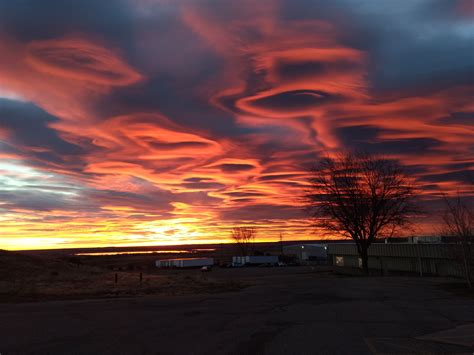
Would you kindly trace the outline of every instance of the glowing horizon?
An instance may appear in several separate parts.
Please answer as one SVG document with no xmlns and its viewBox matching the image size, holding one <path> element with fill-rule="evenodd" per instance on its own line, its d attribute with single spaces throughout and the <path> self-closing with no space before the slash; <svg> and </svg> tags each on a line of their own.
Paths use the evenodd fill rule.
<svg viewBox="0 0 474 355">
<path fill-rule="evenodd" d="M 442 194 L 461 193 L 465 199 L 473 200 L 474 150 L 474 51 L 473 2 L 460 0 L 445 3 L 429 0 L 393 4 L 389 2 L 337 0 L 330 2 L 273 0 L 228 2 L 200 1 L 126 0 L 63 2 L 26 0 L 21 6 L 10 1 L 0 0 L 0 223 L 0 249 L 43 249 L 76 247 L 205 244 L 230 242 L 230 228 L 243 224 L 258 227 L 258 241 L 277 241 L 281 232 L 287 240 L 319 239 L 324 235 L 312 229 L 299 198 L 306 184 L 307 168 L 324 152 L 358 148 L 399 160 L 416 181 L 427 214 L 415 222 L 413 234 L 437 234 Z"/>
</svg>

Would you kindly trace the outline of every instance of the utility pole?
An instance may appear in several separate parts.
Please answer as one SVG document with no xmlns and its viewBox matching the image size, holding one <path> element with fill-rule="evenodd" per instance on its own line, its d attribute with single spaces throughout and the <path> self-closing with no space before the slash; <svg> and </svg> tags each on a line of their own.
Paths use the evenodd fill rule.
<svg viewBox="0 0 474 355">
<path fill-rule="evenodd" d="M 280 247 L 280 252 L 282 256 L 284 254 L 283 249 L 283 239 L 282 234 L 280 231 L 279 237 Z"/>
</svg>

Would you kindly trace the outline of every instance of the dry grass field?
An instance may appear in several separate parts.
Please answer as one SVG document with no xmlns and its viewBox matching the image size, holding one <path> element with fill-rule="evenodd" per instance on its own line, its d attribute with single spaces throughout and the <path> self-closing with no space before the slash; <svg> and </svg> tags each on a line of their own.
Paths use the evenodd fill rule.
<svg viewBox="0 0 474 355">
<path fill-rule="evenodd" d="M 107 268 L 80 263 L 72 263 L 61 259 L 28 255 L 0 250 L 0 301 L 7 302 L 18 302 L 69 299 L 124 297 L 155 294 L 166 295 L 173 295 L 201 293 L 212 293 L 239 289 L 243 285 L 232 281 L 211 279 L 205 274 L 198 272 L 190 273 L 181 273 L 159 272 L 153 269 L 135 270 L 111 270 Z"/>
</svg>

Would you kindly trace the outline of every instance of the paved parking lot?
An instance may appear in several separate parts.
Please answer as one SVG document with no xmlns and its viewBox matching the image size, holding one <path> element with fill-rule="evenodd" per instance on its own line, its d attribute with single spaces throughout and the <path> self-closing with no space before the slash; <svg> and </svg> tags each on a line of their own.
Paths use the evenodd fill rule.
<svg viewBox="0 0 474 355">
<path fill-rule="evenodd" d="M 446 280 L 423 278 L 379 278 L 345 277 L 312 272 L 309 268 L 287 268 L 224 269 L 211 272 L 201 277 L 234 279 L 251 285 L 238 292 L 185 296 L 150 296 L 141 298 L 50 302 L 0 305 L 0 351 L 2 355 L 20 353 L 49 354 L 306 354 L 324 353 L 351 354 L 394 353 L 472 353 L 472 324 L 474 320 L 474 300 L 454 295 L 439 287 L 439 283 Z"/>
</svg>

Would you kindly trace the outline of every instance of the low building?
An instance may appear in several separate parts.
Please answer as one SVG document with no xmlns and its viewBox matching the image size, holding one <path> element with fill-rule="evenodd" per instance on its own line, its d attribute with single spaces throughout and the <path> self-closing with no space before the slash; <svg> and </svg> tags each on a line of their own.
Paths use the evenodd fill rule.
<svg viewBox="0 0 474 355">
<path fill-rule="evenodd" d="M 369 269 L 385 274 L 401 272 L 416 273 L 420 275 L 449 276 L 454 276 L 459 277 L 463 275 L 461 266 L 456 261 L 454 255 L 454 250 L 455 244 L 441 243 L 430 244 L 426 243 L 396 243 L 392 244 L 378 243 L 373 243 L 368 250 L 368 265 Z M 362 268 L 362 261 L 359 257 L 355 243 L 336 243 L 332 244 L 328 244 L 328 254 L 334 266 L 340 267 L 357 268 Z"/>
<path fill-rule="evenodd" d="M 297 244 L 293 245 L 283 246 L 283 255 L 295 256 L 299 262 L 315 262 L 319 263 L 322 262 L 326 262 L 328 258 L 327 249 L 327 244 L 313 243 L 309 243 L 305 244 Z"/>
<path fill-rule="evenodd" d="M 213 258 L 177 258 L 175 259 L 167 259 L 157 260 L 155 263 L 156 267 L 161 268 L 196 268 L 206 266 L 211 266 L 215 264 Z"/>
<path fill-rule="evenodd" d="M 438 244 L 443 242 L 443 238 L 440 236 L 420 236 L 416 237 L 409 237 L 409 243 L 418 244 Z"/>
<path fill-rule="evenodd" d="M 260 256 L 233 256 L 232 261 L 232 266 L 252 266 L 263 265 L 267 264 L 270 265 L 277 265 L 279 261 L 279 260 L 278 256 L 270 255 L 262 255 Z"/>
</svg>

